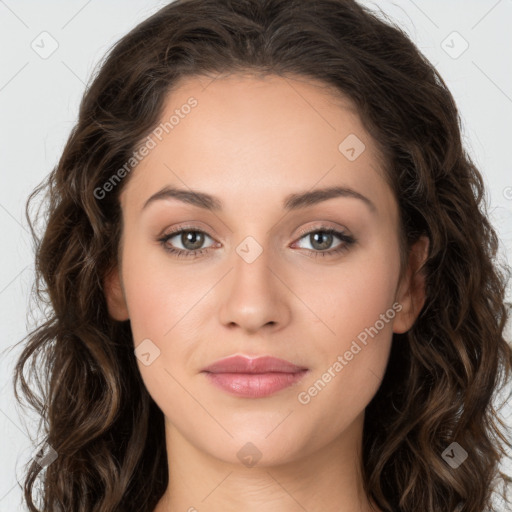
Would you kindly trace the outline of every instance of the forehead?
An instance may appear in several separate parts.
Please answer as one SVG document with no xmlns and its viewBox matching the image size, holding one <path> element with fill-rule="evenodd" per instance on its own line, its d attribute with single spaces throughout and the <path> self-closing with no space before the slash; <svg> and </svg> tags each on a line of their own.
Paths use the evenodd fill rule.
<svg viewBox="0 0 512 512">
<path fill-rule="evenodd" d="M 159 188 L 170 184 L 181 187 L 208 191 L 213 195 L 225 198 L 227 204 L 231 198 L 246 194 L 248 199 L 258 196 L 281 202 L 282 197 L 298 190 L 337 185 L 349 186 L 376 197 L 390 192 L 381 189 L 386 186 L 383 169 L 384 163 L 373 140 L 364 128 L 354 104 L 330 86 L 301 77 L 259 76 L 235 74 L 218 77 L 190 77 L 181 80 L 168 95 L 160 120 L 150 136 L 155 144 L 132 172 L 129 183 L 121 197 L 122 202 L 127 202 L 126 195 L 140 208 L 147 197 Z"/>
</svg>

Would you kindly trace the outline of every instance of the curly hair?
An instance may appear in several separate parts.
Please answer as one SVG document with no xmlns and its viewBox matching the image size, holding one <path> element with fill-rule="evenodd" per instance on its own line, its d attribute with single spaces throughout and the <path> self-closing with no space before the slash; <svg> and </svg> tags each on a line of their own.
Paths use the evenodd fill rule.
<svg viewBox="0 0 512 512">
<path fill-rule="evenodd" d="M 497 260 L 498 238 L 488 219 L 483 178 L 462 146 L 459 113 L 444 80 L 398 26 L 351 0 L 175 0 L 138 25 L 111 48 L 91 78 L 80 105 L 79 116 L 57 165 L 27 198 L 26 211 L 35 249 L 36 277 L 32 294 L 39 304 L 48 306 L 43 322 L 27 335 L 14 374 L 16 400 L 25 401 L 39 413 L 46 441 L 59 456 L 45 468 L 34 459 L 26 464 L 23 494 L 30 511 L 108 512 L 113 511 L 153 511 L 168 483 L 163 414 L 148 394 L 137 367 L 129 321 L 117 322 L 108 315 L 104 278 L 118 263 L 122 225 L 119 194 L 131 177 L 127 176 L 101 200 L 94 192 L 119 170 L 158 122 L 168 96 L 182 78 L 240 72 L 304 77 L 326 85 L 354 102 L 366 128 L 384 153 L 387 177 L 399 207 L 403 259 L 417 238 L 425 234 L 431 243 L 425 264 L 426 302 L 411 330 L 403 334 L 394 334 L 389 362 L 380 388 L 366 409 L 363 433 L 363 472 L 365 491 L 384 512 L 442 511 L 481 512 L 491 509 L 497 478 L 508 486 L 512 480 L 498 469 L 510 443 L 494 399 L 512 376 L 512 351 L 503 334 L 508 315 L 504 297 L 510 269 Z M 39 239 L 31 219 L 30 205 L 45 190 L 44 235 Z M 449 466 L 440 455 L 455 441 L 470 454 L 456 470 Z M 39 483 L 39 501 L 32 496 Z M 23 373 L 27 366 L 34 383 Z"/>
</svg>

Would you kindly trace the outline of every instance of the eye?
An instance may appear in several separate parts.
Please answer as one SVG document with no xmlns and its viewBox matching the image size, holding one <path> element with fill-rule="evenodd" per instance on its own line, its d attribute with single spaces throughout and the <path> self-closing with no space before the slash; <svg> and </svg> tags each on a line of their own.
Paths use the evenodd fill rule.
<svg viewBox="0 0 512 512">
<path fill-rule="evenodd" d="M 209 252 L 212 247 L 202 247 L 207 239 L 213 240 L 208 234 L 201 230 L 183 227 L 169 233 L 158 239 L 165 251 L 179 258 L 184 258 L 197 256 Z M 312 257 L 323 256 L 333 256 L 349 249 L 356 241 L 353 237 L 345 233 L 329 227 L 320 227 L 301 234 L 300 240 L 304 239 L 310 243 L 311 248 L 306 248 Z M 331 246 L 336 238 L 340 241 L 332 250 Z M 173 239 L 177 240 L 171 244 L 169 242 Z"/>
<path fill-rule="evenodd" d="M 167 252 L 175 254 L 179 257 L 187 257 L 192 256 L 206 252 L 209 248 L 200 248 L 204 244 L 206 238 L 213 240 L 210 236 L 203 231 L 195 229 L 180 229 L 163 236 L 164 237 L 158 239 L 158 240 Z M 167 243 L 174 238 L 178 240 L 171 245 Z M 181 244 L 182 247 L 175 248 L 176 243 Z"/>
<path fill-rule="evenodd" d="M 313 257 L 322 256 L 330 256 L 338 254 L 346 250 L 357 241 L 351 236 L 343 232 L 327 227 L 320 227 L 302 234 L 301 238 L 298 240 L 305 240 L 310 244 L 311 249 L 307 248 Z M 332 248 L 333 241 L 337 238 L 339 240 L 338 244 Z"/>
</svg>

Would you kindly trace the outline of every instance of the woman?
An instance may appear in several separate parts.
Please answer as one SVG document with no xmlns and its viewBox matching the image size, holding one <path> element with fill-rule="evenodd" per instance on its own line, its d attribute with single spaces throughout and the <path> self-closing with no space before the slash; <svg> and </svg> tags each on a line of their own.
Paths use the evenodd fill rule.
<svg viewBox="0 0 512 512">
<path fill-rule="evenodd" d="M 83 98 L 79 118 L 57 167 L 28 200 L 46 187 L 49 199 L 46 230 L 36 250 L 38 283 L 48 293 L 53 315 L 30 335 L 17 367 L 16 383 L 46 421 L 47 445 L 26 472 L 25 497 L 30 510 L 114 511 L 243 510 L 296 511 L 488 511 L 501 457 L 509 446 L 492 400 L 500 387 L 510 381 L 512 353 L 502 334 L 508 316 L 504 304 L 505 272 L 496 266 L 497 237 L 486 216 L 481 175 L 462 148 L 457 108 L 442 79 L 405 35 L 353 1 L 227 0 L 177 0 L 136 27 L 113 48 Z M 41 403 L 22 374 L 28 362 L 41 377 Z M 41 501 L 36 505 L 30 496 L 37 477 L 41 482 Z"/>
</svg>

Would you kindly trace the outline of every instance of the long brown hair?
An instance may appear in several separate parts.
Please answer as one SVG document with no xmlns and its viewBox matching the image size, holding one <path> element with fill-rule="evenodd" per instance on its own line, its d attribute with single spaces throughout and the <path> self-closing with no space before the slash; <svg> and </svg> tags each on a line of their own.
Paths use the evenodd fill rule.
<svg viewBox="0 0 512 512">
<path fill-rule="evenodd" d="M 217 75 L 237 72 L 301 77 L 323 83 L 353 100 L 366 127 L 386 155 L 386 171 L 400 209 L 402 235 L 406 251 L 422 234 L 429 237 L 430 246 L 425 268 L 427 301 L 413 327 L 406 334 L 394 335 L 390 360 L 381 386 L 366 410 L 363 438 L 364 483 L 367 494 L 386 512 L 446 511 L 479 512 L 489 509 L 499 463 L 509 444 L 493 400 L 504 383 L 511 382 L 512 352 L 502 334 L 508 316 L 503 297 L 509 271 L 496 262 L 498 239 L 487 217 L 482 178 L 462 146 L 458 112 L 451 94 L 439 74 L 400 29 L 351 0 L 180 0 L 169 4 L 137 26 L 112 48 L 84 93 L 78 119 L 57 165 L 30 195 L 25 209 L 35 245 L 36 263 L 35 299 L 45 307 L 45 321 L 27 335 L 14 378 L 15 391 L 19 386 L 26 401 L 40 414 L 47 443 L 58 455 L 50 465 L 28 462 L 23 492 L 30 511 L 106 512 L 111 511 L 152 511 L 166 489 L 168 475 L 163 416 L 145 388 L 136 364 L 129 321 L 116 323 L 108 314 L 103 279 L 117 264 L 122 223 L 118 196 L 131 176 L 126 176 L 101 199 L 97 191 L 133 157 L 133 152 L 158 123 L 168 94 L 182 77 Z M 47 194 L 43 238 L 38 238 L 29 215 L 31 202 L 43 190 Z M 456 470 L 444 460 L 443 453 L 454 441 L 469 454 Z M 39 500 L 32 498 L 37 483 L 40 488 Z M 24 375 L 27 366 L 33 381 Z"/>
</svg>

